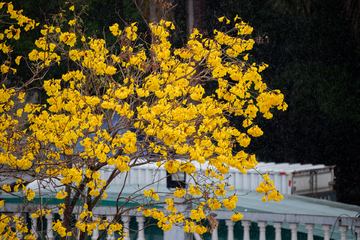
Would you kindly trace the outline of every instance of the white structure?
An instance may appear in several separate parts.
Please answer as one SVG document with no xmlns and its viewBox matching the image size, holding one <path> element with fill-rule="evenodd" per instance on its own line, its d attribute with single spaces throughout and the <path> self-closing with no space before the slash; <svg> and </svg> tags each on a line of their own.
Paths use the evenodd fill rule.
<svg viewBox="0 0 360 240">
<path fill-rule="evenodd" d="M 212 234 L 211 240 L 235 240 L 241 238 L 245 240 L 250 240 L 254 234 L 261 240 L 265 240 L 270 235 L 276 240 L 287 239 L 295 240 L 306 235 L 306 239 L 310 240 L 317 236 L 327 239 L 355 239 L 360 240 L 360 220 L 356 217 L 360 211 L 360 207 L 323 200 L 293 195 L 289 191 L 289 172 L 299 172 L 304 168 L 308 170 L 317 169 L 326 169 L 325 165 L 300 165 L 265 163 L 259 163 L 258 170 L 261 174 L 268 172 L 277 187 L 284 196 L 280 203 L 274 202 L 262 202 L 260 194 L 256 193 L 255 189 L 262 179 L 258 172 L 251 170 L 246 175 L 230 170 L 227 181 L 235 187 L 235 191 L 228 191 L 229 196 L 236 193 L 239 199 L 238 206 L 234 211 L 214 211 L 216 218 L 220 225 Z M 166 188 L 166 170 L 157 168 L 154 164 L 131 169 L 123 192 L 125 197 L 146 184 L 156 181 L 159 181 L 151 187 L 162 192 L 169 192 Z M 149 236 L 143 228 L 146 224 L 146 218 L 141 214 L 135 211 L 122 216 L 121 220 L 126 230 L 133 229 L 135 224 L 137 231 L 137 240 L 170 239 L 175 240 L 174 231 L 157 236 Z M 95 208 L 92 213 L 97 216 L 104 216 L 115 212 L 115 201 L 124 182 L 123 176 L 118 176 L 106 190 L 108 197 L 102 206 Z M 0 212 L 12 214 L 18 213 L 23 206 L 11 201 L 12 197 L 4 193 L 0 198 L 7 200 Z M 46 232 L 49 240 L 55 239 L 55 235 L 51 228 L 51 223 L 55 218 L 56 211 L 47 217 L 47 223 L 42 226 Z M 235 210 L 244 215 L 240 222 L 235 223 L 230 221 L 231 216 Z M 112 168 L 105 168 L 100 172 L 105 180 Z M 27 186 L 32 188 L 38 193 L 39 191 L 38 182 L 33 182 Z M 96 239 L 102 233 L 96 229 L 90 239 Z M 117 236 L 109 235 L 105 239 L 112 240 Z M 32 213 L 30 208 L 26 206 L 27 215 Z M 37 228 L 37 223 L 33 220 L 32 228 Z M 46 187 L 41 189 L 42 193 L 46 196 Z M 284 232 L 289 233 L 288 237 L 284 238 Z M 254 225 L 257 229 L 258 232 L 254 233 Z M 165 193 L 159 198 L 166 198 Z M 192 238 L 199 239 L 195 234 Z M 47 185 L 43 180 L 42 185 Z M 198 171 L 202 171 L 199 165 Z M 188 239 L 192 237 L 184 235 Z M 126 236 L 124 240 L 130 240 Z"/>
<path fill-rule="evenodd" d="M 284 163 L 278 164 L 271 162 L 269 163 L 259 162 L 256 169 L 248 170 L 245 175 L 235 169 L 230 169 L 227 175 L 223 175 L 229 184 L 233 185 L 236 190 L 255 190 L 263 180 L 261 174 L 269 173 L 270 180 L 272 180 L 277 188 L 283 195 L 302 194 L 306 194 L 314 192 L 324 192 L 331 191 L 333 187 L 334 173 L 334 166 L 326 166 L 322 164 L 315 165 L 309 164 L 294 164 Z M 131 169 L 130 175 L 127 179 L 127 186 L 137 186 L 145 185 L 154 181 L 160 181 L 158 185 L 160 187 L 166 187 L 166 171 L 164 168 L 158 169 L 156 165 L 147 164 L 137 167 Z M 207 165 L 205 164 L 201 165 L 195 162 L 198 171 L 205 171 Z M 102 169 L 101 174 L 106 176 L 110 174 L 112 168 Z M 120 177 L 115 180 L 114 184 L 122 184 L 124 180 L 124 176 Z"/>
<path fill-rule="evenodd" d="M 360 220 L 354 217 L 347 217 L 348 211 L 344 210 L 344 216 L 329 216 L 297 214 L 274 213 L 241 211 L 244 216 L 240 223 L 243 228 L 242 239 L 246 240 L 250 240 L 251 236 L 250 227 L 252 222 L 255 222 L 259 229 L 258 235 L 260 240 L 265 240 L 269 228 L 264 228 L 268 225 L 273 226 L 272 230 L 276 240 L 281 240 L 281 232 L 287 229 L 291 229 L 291 238 L 286 238 L 283 240 L 298 240 L 298 234 L 306 234 L 308 240 L 311 240 L 315 236 L 323 237 L 324 240 L 335 239 L 339 239 L 343 240 L 348 239 L 360 240 Z M 227 228 L 227 235 L 226 240 L 230 240 L 239 239 L 239 233 L 236 234 L 236 227 L 241 226 L 229 220 L 233 212 L 227 211 L 215 211 L 218 221 L 224 221 Z M 137 240 L 152 240 L 152 236 L 146 236 L 143 229 L 145 217 L 137 212 L 133 212 L 128 215 L 124 215 L 121 219 L 126 229 L 129 228 L 130 217 L 134 216 L 138 225 Z M 98 207 L 93 213 L 98 216 L 105 215 L 115 212 L 111 207 Z M 48 240 L 54 239 L 54 234 L 49 224 L 54 217 L 52 213 L 47 219 L 48 221 L 44 229 L 47 233 Z M 1 209 L 5 212 L 10 213 L 16 212 L 17 204 L 7 204 Z M 212 240 L 217 240 L 222 239 L 217 230 L 212 233 Z M 177 239 L 175 235 L 164 234 L 163 240 L 167 240 L 169 236 L 173 239 Z M 96 239 L 99 235 L 99 231 L 94 231 L 91 239 Z M 115 239 L 115 236 L 110 235 L 105 239 L 110 240 Z M 336 208 L 329 208 L 336 212 L 340 210 Z M 129 237 L 125 237 L 124 240 L 129 240 Z M 308 205 L 314 205 L 312 202 Z M 35 227 L 35 221 L 32 226 Z M 242 201 L 250 200 L 249 198 Z"/>
</svg>

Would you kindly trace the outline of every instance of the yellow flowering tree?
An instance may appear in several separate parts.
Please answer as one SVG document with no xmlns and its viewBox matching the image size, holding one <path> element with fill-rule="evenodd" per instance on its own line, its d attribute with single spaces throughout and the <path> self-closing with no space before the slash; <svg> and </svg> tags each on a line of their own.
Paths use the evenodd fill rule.
<svg viewBox="0 0 360 240">
<path fill-rule="evenodd" d="M 130 24 L 121 29 L 116 22 L 108 30 L 117 40 L 111 44 L 104 39 L 87 36 L 75 8 L 71 6 L 67 11 L 73 16 L 68 20 L 63 12 L 54 16 L 53 24 L 37 25 L 34 21 L 24 16 L 21 10 L 14 10 L 12 4 L 1 2 L 0 8 L 3 12 L 1 24 L 10 23 L 0 36 L 1 63 L 0 115 L 0 163 L 2 171 L 12 176 L 18 172 L 31 177 L 30 181 L 41 180 L 53 183 L 54 198 L 62 202 L 54 207 L 42 202 L 32 215 L 34 218 L 47 215 L 54 211 L 62 215 L 62 219 L 52 222 L 52 228 L 64 239 L 70 236 L 78 236 L 82 240 L 96 228 L 106 230 L 103 234 L 119 231 L 122 235 L 122 226 L 117 220 L 128 211 L 135 209 L 157 220 L 159 227 L 166 231 L 176 224 L 184 225 L 184 231 L 202 233 L 209 231 L 200 223 L 205 219 L 211 219 L 211 211 L 221 209 L 234 210 L 238 199 L 235 194 L 227 198 L 226 191 L 230 186 L 224 182 L 224 176 L 232 167 L 243 173 L 257 166 L 255 155 L 244 152 L 252 137 L 260 137 L 263 133 L 255 121 L 256 117 L 272 118 L 272 108 L 285 110 L 287 106 L 279 90 L 270 90 L 262 80 L 260 72 L 267 68 L 266 64 L 249 63 L 247 51 L 252 49 L 254 42 L 249 36 L 253 29 L 237 17 L 232 21 L 224 17 L 218 19 L 225 24 L 233 24 L 233 30 L 226 32 L 214 29 L 214 38 L 204 37 L 197 29 L 193 29 L 188 41 L 182 48 L 173 48 L 168 39 L 175 25 L 167 20 L 149 24 L 151 44 L 143 41 L 135 23 Z M 186 173 L 194 182 L 185 189 L 179 188 L 165 199 L 159 198 L 159 193 L 151 186 L 155 181 L 137 191 L 126 202 L 134 203 L 134 207 L 118 206 L 111 219 L 101 219 L 94 216 L 92 212 L 107 196 L 107 188 L 117 176 L 129 174 L 135 166 L 156 164 L 158 168 L 165 168 L 168 173 Z M 17 231 L 26 234 L 26 239 L 35 239 L 35 233 L 29 230 L 23 219 L 14 216 L 2 215 L 0 219 L 0 234 L 9 238 L 15 237 Z M 43 35 L 35 41 L 36 47 L 25 56 L 12 56 L 11 41 L 21 39 L 21 32 L 36 28 Z M 37 194 L 32 188 L 27 187 L 23 178 L 19 178 L 14 186 L 4 185 L 2 191 L 20 198 L 25 205 L 30 205 Z M 36 103 L 24 103 L 27 87 L 36 81 L 47 94 L 47 103 L 43 105 Z M 34 75 L 17 87 L 7 87 L 19 64 L 26 64 Z M 257 190 L 265 196 L 263 200 L 278 200 L 282 197 L 265 174 L 264 181 Z M 46 73 L 64 63 L 68 69 L 57 79 L 46 79 Z M 175 198 L 194 203 L 194 209 L 187 213 L 178 210 Z M 228 125 L 228 119 L 233 116 L 243 117 L 243 125 L 240 130 Z M 78 222 L 72 225 L 71 215 L 79 204 L 82 208 Z M 197 179 L 195 163 L 207 166 L 203 176 Z M 206 94 L 205 84 L 214 82 L 216 86 L 215 94 Z M 105 177 L 99 173 L 104 168 L 111 169 L 109 176 Z M 241 220 L 241 214 L 234 212 L 232 221 Z M 164 210 L 153 208 L 153 204 L 166 205 Z M 232 149 L 236 144 L 245 149 L 237 152 Z M 10 226 L 14 221 L 17 225 L 15 232 Z"/>
</svg>

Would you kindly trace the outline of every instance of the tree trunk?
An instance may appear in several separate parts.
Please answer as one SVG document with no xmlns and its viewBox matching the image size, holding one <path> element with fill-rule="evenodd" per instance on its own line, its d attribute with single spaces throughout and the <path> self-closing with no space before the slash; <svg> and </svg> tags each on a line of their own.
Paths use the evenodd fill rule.
<svg viewBox="0 0 360 240">
<path fill-rule="evenodd" d="M 205 10 L 206 4 L 205 0 L 188 0 L 187 3 L 187 26 L 188 30 L 187 32 L 189 36 L 190 34 L 192 29 L 195 28 L 202 30 L 204 29 L 204 24 Z"/>
</svg>

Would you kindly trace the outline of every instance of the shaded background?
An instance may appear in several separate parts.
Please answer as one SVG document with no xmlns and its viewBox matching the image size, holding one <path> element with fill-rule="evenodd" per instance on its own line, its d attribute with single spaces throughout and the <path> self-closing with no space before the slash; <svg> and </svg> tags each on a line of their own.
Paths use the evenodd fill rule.
<svg viewBox="0 0 360 240">
<path fill-rule="evenodd" d="M 165 18 L 174 21 L 177 29 L 172 37 L 176 47 L 184 44 L 191 27 L 196 27 L 211 35 L 213 29 L 220 26 L 216 18 L 226 15 L 231 20 L 237 15 L 254 28 L 253 36 L 257 43 L 250 55 L 250 60 L 258 63 L 265 62 L 270 66 L 263 74 L 264 81 L 273 89 L 281 89 L 290 108 L 285 112 L 274 111 L 274 118 L 270 120 L 257 120 L 265 135 L 253 140 L 247 151 L 257 154 L 258 161 L 323 164 L 336 166 L 336 183 L 337 201 L 360 205 L 359 149 L 360 93 L 360 25 L 360 0 L 334 0 L 328 1 L 310 0 L 171 0 L 170 2 L 174 7 L 167 12 Z M 136 0 L 137 5 L 131 0 L 76 0 L 75 6 L 87 5 L 86 12 L 83 17 L 89 35 L 103 36 L 103 31 L 116 22 L 123 26 L 124 22 L 135 21 L 139 22 L 139 33 L 148 30 L 144 21 L 155 21 L 161 19 L 165 12 L 163 8 L 165 1 Z M 16 8 L 24 9 L 24 14 L 41 22 L 47 19 L 51 21 L 51 13 L 57 13 L 61 6 L 57 0 L 23 0 L 15 3 Z M 33 40 L 40 36 L 35 33 L 27 33 L 21 42 L 16 45 L 17 51 L 24 54 L 34 47 Z M 234 118 L 230 123 L 239 127 L 242 123 Z M 64 71 L 50 72 L 48 78 L 55 76 Z M 27 72 L 23 70 L 22 76 L 26 76 Z M 210 92 L 212 86 L 208 86 Z"/>
</svg>

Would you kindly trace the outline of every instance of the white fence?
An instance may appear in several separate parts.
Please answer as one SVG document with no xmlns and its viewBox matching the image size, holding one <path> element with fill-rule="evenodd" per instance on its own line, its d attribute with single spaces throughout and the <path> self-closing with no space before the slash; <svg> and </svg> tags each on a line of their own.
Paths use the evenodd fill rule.
<svg viewBox="0 0 360 240">
<path fill-rule="evenodd" d="M 360 240 L 360 219 L 349 217 L 334 217 L 310 215 L 270 213 L 254 212 L 239 212 L 245 216 L 240 222 L 243 229 L 241 236 L 234 235 L 234 230 L 235 223 L 230 220 L 232 212 L 228 211 L 214 211 L 217 221 L 224 220 L 227 228 L 227 240 L 241 239 L 246 240 L 252 239 L 250 228 L 252 222 L 257 224 L 259 231 L 255 236 L 259 236 L 259 240 L 266 240 L 266 228 L 267 225 L 272 225 L 275 233 L 275 240 L 282 240 L 282 230 L 291 229 L 291 240 L 297 240 L 300 232 L 306 232 L 307 236 L 307 240 L 313 240 L 315 236 L 323 237 L 324 240 L 329 240 L 330 236 L 334 239 L 348 240 L 353 239 Z M 145 218 L 141 213 L 133 212 L 128 215 L 122 215 L 121 220 L 127 233 L 131 217 L 135 217 L 137 224 L 137 240 L 153 240 L 153 236 L 144 234 L 144 226 Z M 54 213 L 51 213 L 46 219 L 42 227 L 47 239 L 54 240 L 56 235 L 51 228 L 51 224 L 54 220 Z M 99 207 L 93 210 L 94 217 L 104 216 L 116 212 L 112 207 Z M 4 213 L 12 214 L 18 210 L 20 206 L 15 204 L 6 204 L 2 209 Z M 38 221 L 35 219 L 31 219 L 31 224 L 33 231 L 39 229 L 37 225 Z M 218 231 L 215 228 L 210 239 L 215 240 L 219 239 Z M 99 236 L 99 230 L 94 230 L 91 239 L 96 240 Z M 106 240 L 115 240 L 115 235 L 106 235 Z M 175 235 L 172 239 L 185 239 Z M 169 230 L 167 236 L 171 235 L 173 230 Z M 22 239 L 23 236 L 19 233 L 17 238 Z M 165 233 L 162 238 L 167 240 Z M 124 237 L 124 240 L 129 240 L 129 237 Z M 77 220 L 79 215 L 74 214 Z M 198 239 L 198 236 L 194 235 L 195 239 Z M 31 211 L 26 214 L 31 214 Z"/>
</svg>

